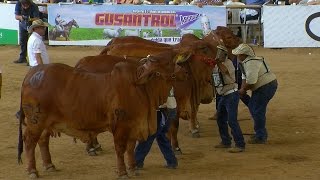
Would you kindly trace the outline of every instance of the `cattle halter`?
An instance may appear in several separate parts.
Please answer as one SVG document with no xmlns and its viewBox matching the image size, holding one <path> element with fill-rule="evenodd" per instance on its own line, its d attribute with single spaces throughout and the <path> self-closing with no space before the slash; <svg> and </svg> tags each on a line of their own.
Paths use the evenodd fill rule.
<svg viewBox="0 0 320 180">
<path fill-rule="evenodd" d="M 192 55 L 196 58 L 195 59 L 200 61 L 213 68 L 213 66 L 214 68 L 216 64 L 216 60 L 214 58 L 206 57 L 208 56 L 198 55 Z"/>
</svg>

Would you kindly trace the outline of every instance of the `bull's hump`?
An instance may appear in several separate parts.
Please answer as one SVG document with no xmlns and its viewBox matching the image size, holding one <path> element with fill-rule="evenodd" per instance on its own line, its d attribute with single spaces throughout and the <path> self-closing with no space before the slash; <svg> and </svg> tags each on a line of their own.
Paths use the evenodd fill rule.
<svg viewBox="0 0 320 180">
<path fill-rule="evenodd" d="M 43 82 L 44 76 L 44 70 L 40 70 L 42 71 L 38 71 L 33 74 L 29 80 L 29 83 L 32 88 L 38 88 L 41 84 Z"/>
</svg>

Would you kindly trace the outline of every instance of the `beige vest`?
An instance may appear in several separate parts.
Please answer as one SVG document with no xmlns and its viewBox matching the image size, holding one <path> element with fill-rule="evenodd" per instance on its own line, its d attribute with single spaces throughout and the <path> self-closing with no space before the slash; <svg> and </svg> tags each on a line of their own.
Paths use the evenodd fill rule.
<svg viewBox="0 0 320 180">
<path fill-rule="evenodd" d="M 215 88 L 217 93 L 220 95 L 226 95 L 231 93 L 237 91 L 237 87 L 235 73 L 235 69 L 233 64 L 231 60 L 227 59 L 222 63 L 228 69 L 229 75 L 228 74 L 224 74 L 221 72 L 220 71 L 217 65 L 215 67 L 213 70 L 213 75 L 212 73 Z"/>
</svg>

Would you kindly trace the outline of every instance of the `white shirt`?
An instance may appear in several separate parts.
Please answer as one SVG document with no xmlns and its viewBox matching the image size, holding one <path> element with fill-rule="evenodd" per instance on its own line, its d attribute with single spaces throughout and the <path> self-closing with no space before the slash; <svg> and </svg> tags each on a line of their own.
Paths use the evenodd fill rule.
<svg viewBox="0 0 320 180">
<path fill-rule="evenodd" d="M 37 66 L 38 64 L 36 58 L 36 53 L 41 53 L 41 57 L 43 62 L 43 64 L 49 64 L 49 57 L 46 48 L 45 44 L 43 42 L 42 38 L 38 33 L 34 32 L 33 32 L 29 38 L 28 41 L 27 45 L 27 49 L 29 61 L 29 65 L 32 67 Z"/>
<path fill-rule="evenodd" d="M 161 108 L 167 108 L 172 109 L 176 108 L 177 105 L 176 100 L 174 96 L 174 91 L 173 86 L 170 91 L 170 93 L 167 99 L 166 103 L 163 104 L 158 107 Z"/>
</svg>

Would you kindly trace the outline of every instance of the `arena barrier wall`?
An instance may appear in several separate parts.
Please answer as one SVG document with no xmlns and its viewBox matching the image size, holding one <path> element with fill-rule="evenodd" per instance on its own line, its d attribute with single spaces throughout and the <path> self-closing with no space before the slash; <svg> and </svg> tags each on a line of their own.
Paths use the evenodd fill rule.
<svg viewBox="0 0 320 180">
<path fill-rule="evenodd" d="M 311 5 L 307 6 L 297 5 L 293 5 L 289 6 L 264 6 L 263 9 L 264 43 L 264 47 L 269 48 L 299 47 L 320 47 L 320 5 Z"/>
<path fill-rule="evenodd" d="M 15 4 L 7 4 L 1 3 L 0 6 L 0 18 L 1 16 L 0 25 L 0 45 L 5 45 L 9 44 L 14 45 L 18 45 L 19 41 L 18 42 L 19 36 L 18 38 L 19 25 L 17 20 L 15 20 L 14 9 L 15 11 Z"/>
</svg>

